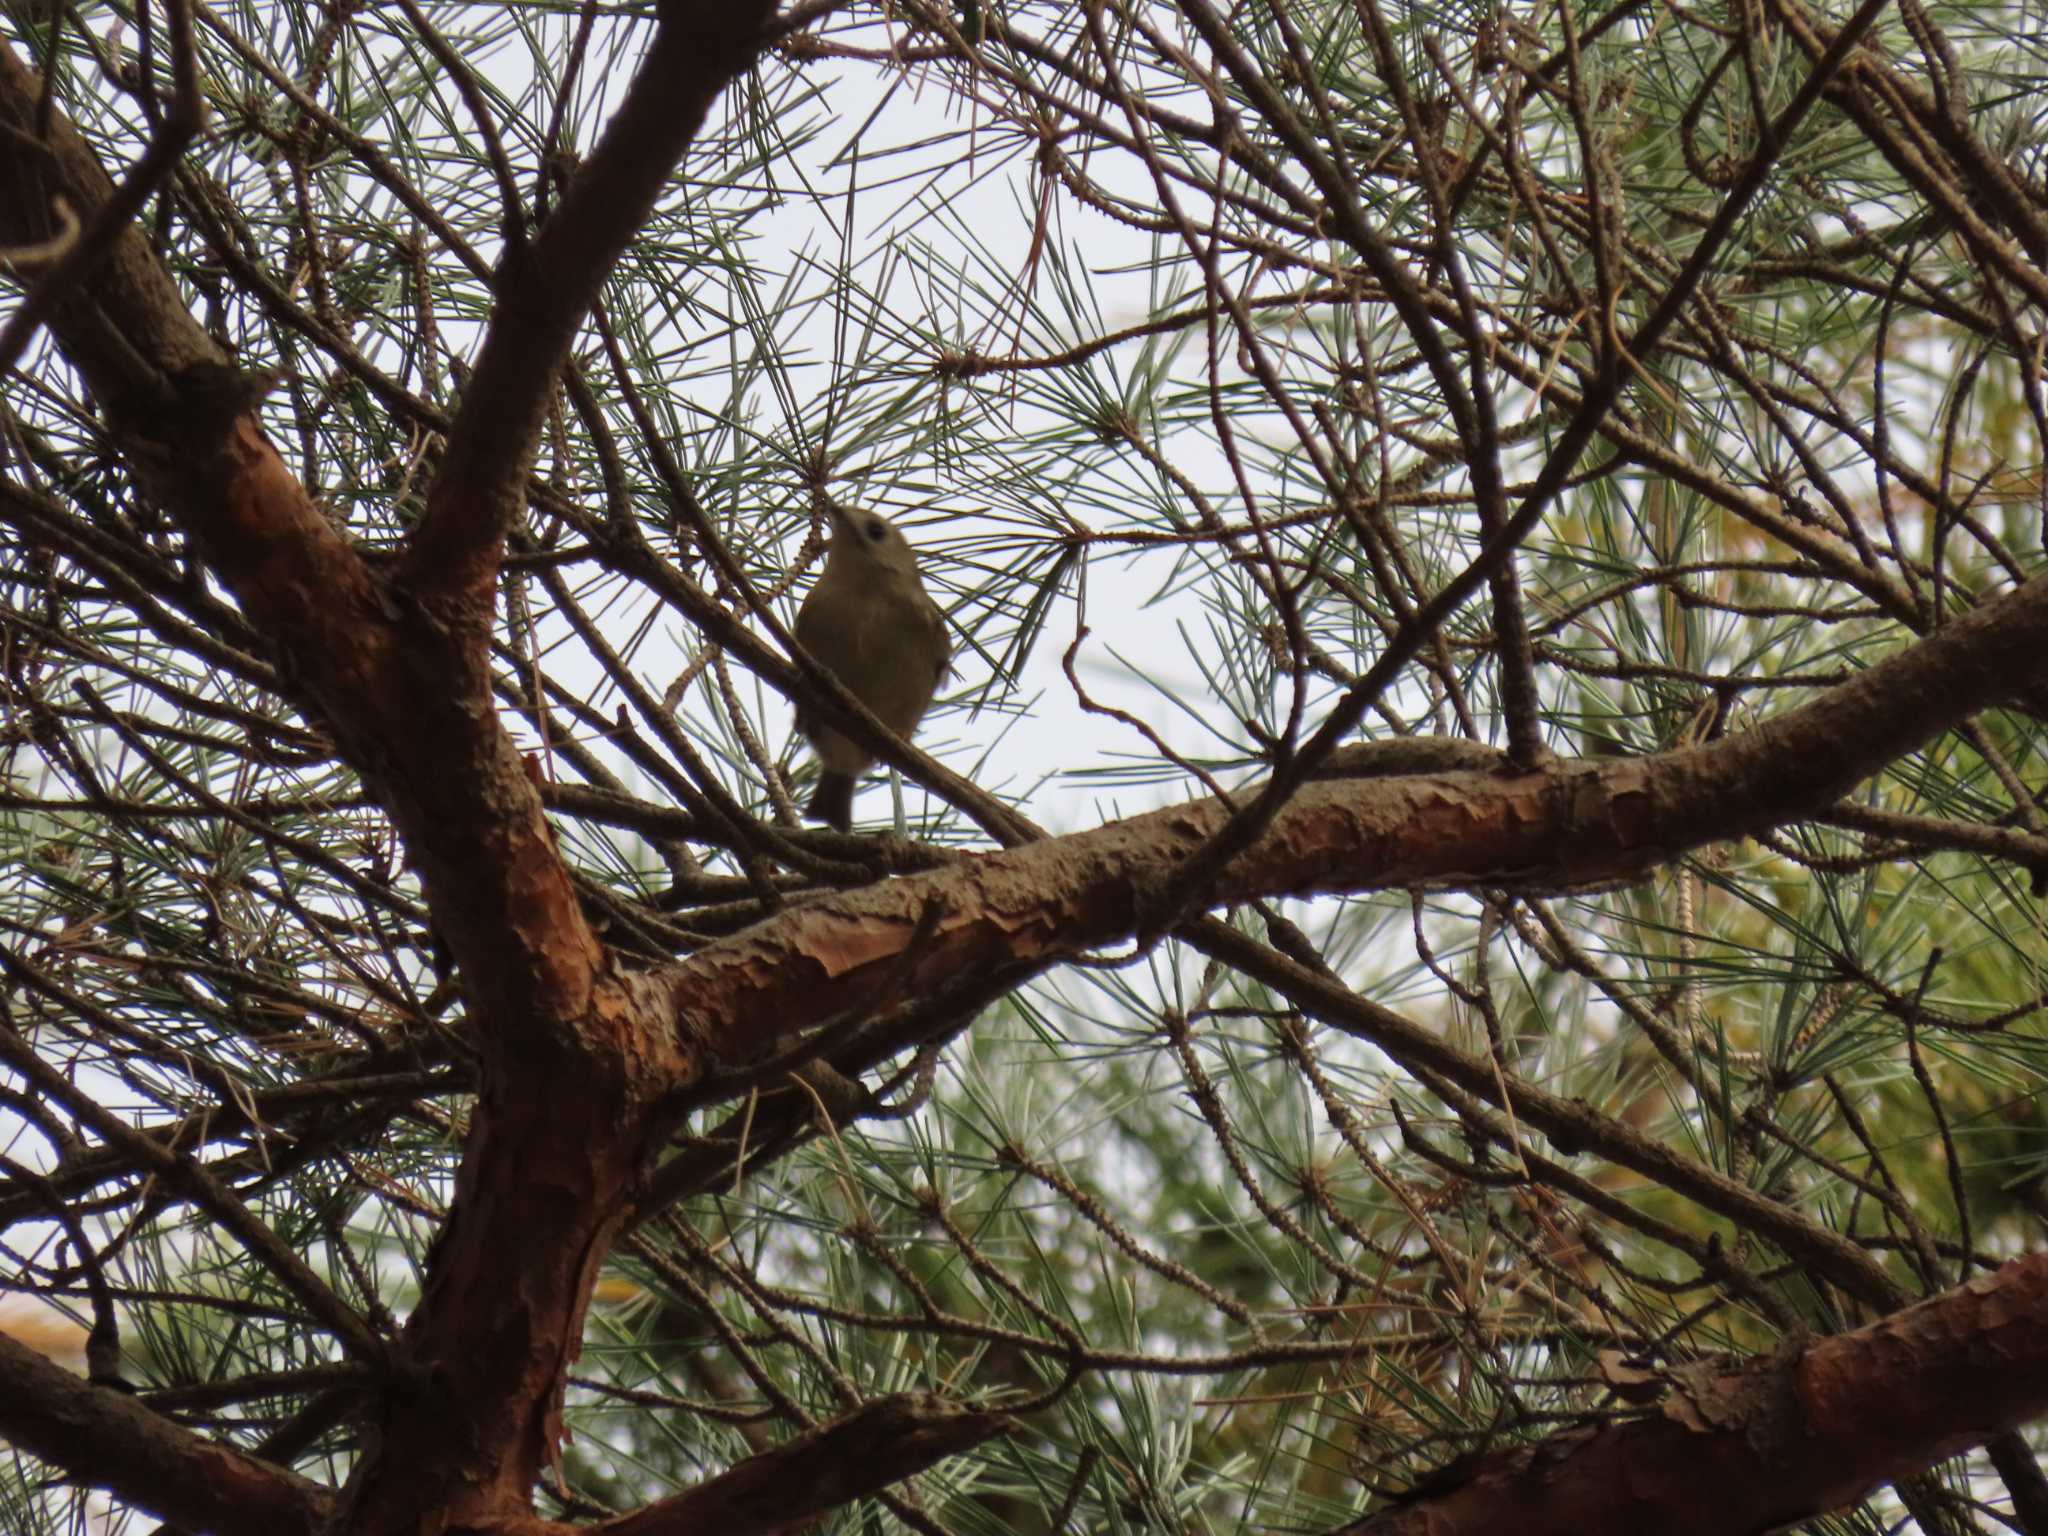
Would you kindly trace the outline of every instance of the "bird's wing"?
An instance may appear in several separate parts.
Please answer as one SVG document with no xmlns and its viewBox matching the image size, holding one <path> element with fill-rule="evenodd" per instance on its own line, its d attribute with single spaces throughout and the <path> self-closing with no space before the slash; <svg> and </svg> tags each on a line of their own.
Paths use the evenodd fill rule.
<svg viewBox="0 0 2048 1536">
<path fill-rule="evenodd" d="M 934 688 L 952 674 L 952 643 L 949 628 L 943 610 L 926 594 L 925 618 L 938 642 L 935 659 Z"/>
</svg>

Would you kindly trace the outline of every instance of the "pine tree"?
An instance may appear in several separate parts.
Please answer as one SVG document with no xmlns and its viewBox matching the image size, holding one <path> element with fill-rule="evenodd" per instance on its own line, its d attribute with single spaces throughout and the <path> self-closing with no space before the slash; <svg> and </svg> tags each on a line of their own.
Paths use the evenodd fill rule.
<svg viewBox="0 0 2048 1536">
<path fill-rule="evenodd" d="M 2044 87 L 2033 11 L 1900 1 L 1440 8 L 1403 0 L 524 3 L 9 0 L 0 32 L 0 839 L 0 1438 L 0 1527 L 211 1532 L 1014 1533 L 2048 1529 L 2033 1421 L 2048 1411 L 2048 938 Z M 947 615 L 955 669 L 913 742 L 890 735 L 791 633 L 832 504 L 886 512 Z M 799 709 L 875 753 L 850 835 L 807 825 Z"/>
</svg>

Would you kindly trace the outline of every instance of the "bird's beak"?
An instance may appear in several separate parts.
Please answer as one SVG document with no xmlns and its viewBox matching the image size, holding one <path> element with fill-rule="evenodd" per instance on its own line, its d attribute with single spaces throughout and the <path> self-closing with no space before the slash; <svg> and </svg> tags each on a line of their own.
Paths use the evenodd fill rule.
<svg viewBox="0 0 2048 1536">
<path fill-rule="evenodd" d="M 837 537 L 843 532 L 851 535 L 856 531 L 854 527 L 854 514 L 850 509 L 833 500 L 827 499 L 825 505 L 828 516 L 828 522 L 833 538 Z"/>
</svg>

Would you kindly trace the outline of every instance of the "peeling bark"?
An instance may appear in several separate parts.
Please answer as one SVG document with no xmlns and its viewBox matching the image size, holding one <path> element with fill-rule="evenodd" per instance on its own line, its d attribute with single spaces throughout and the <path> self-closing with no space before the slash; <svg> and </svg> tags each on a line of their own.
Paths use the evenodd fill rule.
<svg viewBox="0 0 2048 1536">
<path fill-rule="evenodd" d="M 2048 647 L 2048 575 L 1962 617 L 1827 694 L 1739 736 L 1649 758 L 1564 762 L 1522 775 L 1466 772 L 1313 782 L 1298 792 L 1203 896 L 1208 907 L 1272 896 L 1469 885 L 1551 890 L 1624 881 L 1691 848 L 1821 811 L 1862 778 L 1972 713 L 2005 701 L 2030 684 Z M 1190 803 L 813 902 L 703 950 L 678 969 L 686 1029 L 721 1060 L 742 1060 L 762 1047 L 759 1020 L 814 1020 L 870 1004 L 892 981 L 915 993 L 976 972 L 1043 965 L 1127 939 L 1138 929 L 1149 892 L 1224 827 L 1227 809 L 1215 800 Z M 906 979 L 895 974 L 928 902 L 939 911 Z"/>
</svg>

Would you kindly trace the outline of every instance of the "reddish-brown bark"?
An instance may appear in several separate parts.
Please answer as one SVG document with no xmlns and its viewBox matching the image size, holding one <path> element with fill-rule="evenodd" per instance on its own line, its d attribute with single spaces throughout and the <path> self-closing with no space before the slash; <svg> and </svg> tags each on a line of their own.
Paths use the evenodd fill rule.
<svg viewBox="0 0 2048 1536">
<path fill-rule="evenodd" d="M 2048 1411 L 2048 1255 L 2032 1255 L 1868 1326 L 1768 1358 L 1718 1367 L 1701 1363 L 1668 1373 L 1669 1387 L 1657 1416 L 1564 1434 L 1487 1458 L 1458 1486 L 1427 1494 L 1345 1528 L 1343 1536 L 1461 1536 L 1510 1531 L 1519 1536 L 1637 1536 L 1706 1536 L 1774 1530 L 1852 1503 L 1874 1488 Z"/>
<path fill-rule="evenodd" d="M 248 416 L 247 386 L 219 357 L 134 229 L 119 238 L 90 296 L 52 306 L 51 329 L 108 412 L 137 475 L 191 533 L 250 621 L 280 654 L 289 683 L 390 812 L 418 869 L 442 938 L 457 957 L 485 1073 L 450 1217 L 347 1499 L 351 1529 L 425 1531 L 521 1511 L 554 1444 L 558 1396 L 594 1278 L 646 1148 L 662 1138 L 661 1095 L 695 1073 L 694 1057 L 677 1052 L 665 990 L 618 975 L 583 917 L 524 765 L 491 707 L 488 649 L 493 573 L 539 410 L 582 308 L 718 93 L 748 58 L 769 4 L 668 4 L 645 70 L 591 160 L 596 191 L 569 194 L 568 205 L 625 198 L 625 207 L 569 226 L 566 206 L 506 279 L 503 309 L 463 406 L 444 467 L 402 582 L 381 576 L 321 515 Z M 0 156 L 0 221 L 10 245 L 45 236 L 54 195 L 89 213 L 106 200 L 108 181 L 62 114 L 53 119 L 48 152 L 35 148 L 38 82 L 11 51 L 0 49 L 0 111 L 11 140 Z"/>
<path fill-rule="evenodd" d="M 490 326 L 452 429 L 422 525 L 412 539 L 399 583 L 410 592 L 486 601 L 498 567 L 502 542 L 523 497 L 526 464 L 562 362 L 617 255 L 643 222 L 720 91 L 754 59 L 774 0 L 740 0 L 708 5 L 699 0 L 662 0 L 660 27 L 614 117 L 531 244 L 510 254 Z"/>
<path fill-rule="evenodd" d="M 753 1458 L 683 1493 L 591 1528 L 592 1536 L 689 1536 L 712 1531 L 724 1536 L 768 1536 L 805 1527 L 829 1511 L 874 1493 L 1003 1432 L 1010 1422 L 1002 1413 L 968 1411 L 946 1400 L 921 1394 L 904 1394 L 874 1400 L 842 1418 Z"/>
<path fill-rule="evenodd" d="M 1312 784 L 1300 791 L 1206 893 L 1208 906 L 1283 894 L 1476 884 L 1550 889 L 1623 880 L 1690 848 L 1819 810 L 1885 762 L 2026 684 L 2048 650 L 2048 577 L 2040 577 L 1814 701 L 1735 738 L 1651 758 L 1561 763 L 1541 772 L 1504 776 L 1472 772 Z M 733 1059 L 760 1045 L 758 1020 L 816 1019 L 856 1007 L 902 979 L 901 958 L 929 902 L 939 908 L 917 951 L 911 989 L 937 988 L 951 978 L 1041 964 L 1130 937 L 1153 887 L 1224 825 L 1224 807 L 1203 800 L 813 902 L 694 955 L 677 974 L 690 1028 L 715 1055 Z"/>
<path fill-rule="evenodd" d="M 332 1493 L 286 1470 L 186 1430 L 118 1390 L 89 1384 L 4 1334 L 0 1334 L 0 1436 L 85 1485 L 113 1489 L 122 1499 L 190 1529 L 225 1536 L 298 1536 L 319 1529 L 333 1503 Z"/>
</svg>

